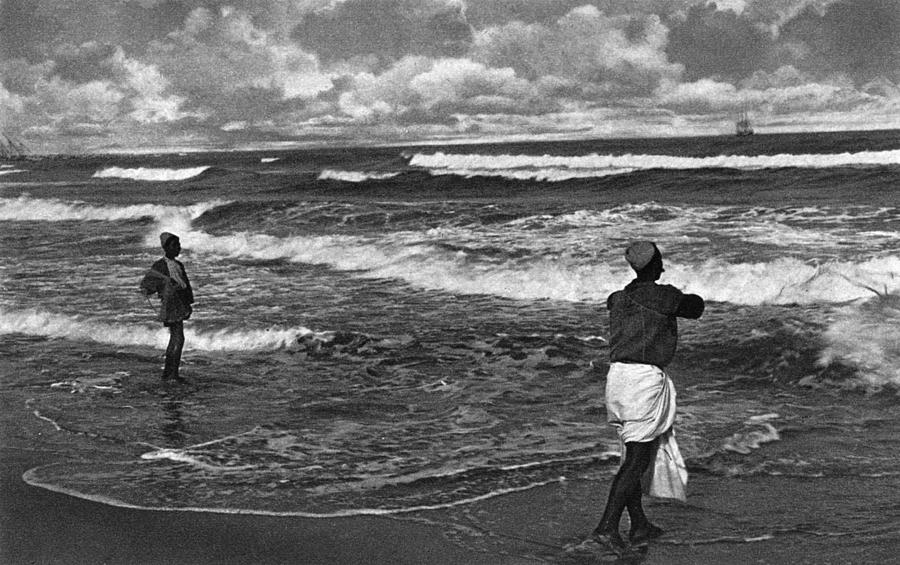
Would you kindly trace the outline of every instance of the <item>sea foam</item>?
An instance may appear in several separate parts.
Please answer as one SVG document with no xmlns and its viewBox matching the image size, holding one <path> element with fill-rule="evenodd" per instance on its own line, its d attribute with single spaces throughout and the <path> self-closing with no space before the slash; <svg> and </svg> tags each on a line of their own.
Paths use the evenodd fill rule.
<svg viewBox="0 0 900 565">
<path fill-rule="evenodd" d="M 197 218 L 210 209 L 228 203 L 224 201 L 204 202 L 182 207 L 146 204 L 123 206 L 99 206 L 77 201 L 67 201 L 55 199 L 42 199 L 25 196 L 14 198 L 0 198 L 0 220 L 11 221 L 113 221 L 146 218 L 162 218 L 183 215 L 190 219 Z"/>
<path fill-rule="evenodd" d="M 635 168 L 601 169 L 575 169 L 552 167 L 535 169 L 519 169 L 461 168 L 457 169 L 451 168 L 434 168 L 429 171 L 432 176 L 455 175 L 467 178 L 480 177 L 498 177 L 510 180 L 550 182 L 558 182 L 582 178 L 594 178 L 624 174 L 634 172 Z"/>
<path fill-rule="evenodd" d="M 84 341 L 90 341 L 120 346 L 147 346 L 165 350 L 168 343 L 168 331 L 161 327 L 142 324 L 130 325 L 89 320 L 79 317 L 33 309 L 25 310 L 11 310 L 0 306 L 0 334 L 21 334 Z M 316 333 L 304 327 L 259 329 L 239 329 L 199 330 L 189 326 L 185 330 L 186 338 L 185 349 L 201 351 L 238 351 L 275 350 L 295 347 L 299 338 Z"/>
<path fill-rule="evenodd" d="M 858 261 L 830 261 L 815 265 L 790 257 L 755 263 L 734 263 L 712 260 L 699 265 L 681 265 L 667 262 L 664 281 L 691 292 L 696 292 L 708 300 L 750 305 L 783 304 L 842 303 L 868 299 L 874 296 L 873 288 L 895 293 L 900 291 L 900 256 L 893 255 Z"/>
<path fill-rule="evenodd" d="M 58 480 L 48 481 L 41 476 L 59 465 L 52 464 L 27 470 L 22 477 L 23 481 L 32 486 L 90 501 L 115 507 L 133 509 L 176 512 L 189 512 L 223 514 L 308 518 L 313 519 L 328 519 L 364 516 L 387 516 L 445 509 L 474 504 L 489 499 L 539 488 L 564 481 L 562 476 L 521 486 L 497 489 L 487 493 L 442 503 L 405 506 L 390 508 L 358 508 L 325 512 L 314 512 L 299 510 L 280 511 L 249 508 L 237 508 L 225 506 L 162 506 L 136 503 L 105 495 L 87 493 L 60 485 Z"/>
<path fill-rule="evenodd" d="M 838 361 L 854 366 L 858 369 L 859 378 L 867 387 L 876 389 L 888 385 L 900 388 L 900 298 L 894 289 L 894 294 L 882 293 L 860 305 L 847 306 L 839 312 L 824 334 L 827 345 L 820 357 L 820 364 L 826 366 Z"/>
<path fill-rule="evenodd" d="M 217 237 L 195 230 L 185 236 L 194 251 L 231 258 L 247 258 L 327 265 L 340 270 L 353 272 L 354 276 L 401 280 L 417 287 L 459 294 L 487 294 L 522 300 L 552 299 L 570 301 L 599 301 L 626 284 L 634 275 L 621 262 L 574 255 L 536 255 L 524 263 L 520 257 L 487 261 L 477 259 L 464 252 L 445 249 L 438 241 L 423 240 L 420 233 L 400 233 L 375 239 L 341 235 L 276 237 L 268 235 L 243 233 Z M 670 261 L 666 263 L 666 282 L 710 300 L 740 304 L 840 303 L 872 297 L 872 288 L 900 291 L 900 256 L 884 256 L 860 261 L 833 261 L 815 265 L 793 258 L 780 258 L 758 263 L 735 263 L 714 259 L 698 264 Z"/>
<path fill-rule="evenodd" d="M 318 180 L 335 180 L 345 182 L 360 183 L 372 180 L 384 180 L 398 176 L 400 172 L 377 172 L 349 171 L 329 169 L 325 169 L 319 175 Z"/>
<path fill-rule="evenodd" d="M 201 167 L 183 168 L 131 168 L 109 167 L 98 171 L 94 173 L 93 178 L 119 178 L 146 181 L 176 181 L 185 180 L 199 175 L 211 167 L 202 165 Z"/>
<path fill-rule="evenodd" d="M 664 155 L 647 155 L 641 154 L 607 155 L 593 154 L 581 156 L 526 155 L 449 154 L 440 152 L 432 154 L 415 154 L 410 161 L 410 165 L 432 169 L 461 171 L 482 170 L 553 169 L 567 169 L 601 171 L 608 171 L 628 169 L 704 169 L 708 168 L 763 169 L 792 167 L 805 168 L 824 168 L 860 165 L 900 165 L 900 150 L 832 154 L 727 155 L 704 157 L 684 157 Z"/>
</svg>

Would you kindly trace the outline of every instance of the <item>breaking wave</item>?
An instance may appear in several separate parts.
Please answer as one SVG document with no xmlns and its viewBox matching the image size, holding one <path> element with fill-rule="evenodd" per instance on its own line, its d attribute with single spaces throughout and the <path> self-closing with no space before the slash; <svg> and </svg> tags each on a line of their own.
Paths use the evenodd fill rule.
<svg viewBox="0 0 900 565">
<path fill-rule="evenodd" d="M 247 258 L 327 265 L 340 270 L 353 272 L 359 276 L 402 280 L 416 287 L 462 294 L 486 294 L 525 300 L 553 299 L 569 301 L 602 300 L 631 280 L 633 274 L 618 263 L 607 263 L 595 257 L 535 255 L 526 261 L 513 256 L 503 260 L 478 258 L 468 253 L 430 241 L 423 241 L 418 234 L 399 234 L 377 239 L 338 235 L 278 237 L 260 234 L 241 233 L 217 237 L 196 230 L 188 235 L 191 250 L 231 258 Z M 781 258 L 759 263 L 733 263 L 713 259 L 699 265 L 670 262 L 666 264 L 666 282 L 714 301 L 753 305 L 778 304 L 840 303 L 872 297 L 872 288 L 900 291 L 900 256 L 886 256 L 857 262 L 833 262 L 811 265 L 799 259 Z"/>
<path fill-rule="evenodd" d="M 836 317 L 823 335 L 828 345 L 820 357 L 820 364 L 827 366 L 836 361 L 849 364 L 857 368 L 859 377 L 868 387 L 877 389 L 886 385 L 900 387 L 900 295 L 883 293 L 860 305 L 846 306 Z"/>
<path fill-rule="evenodd" d="M 170 217 L 174 215 L 182 215 L 190 219 L 197 218 L 207 211 L 227 203 L 223 201 L 212 201 L 181 207 L 144 204 L 125 206 L 97 206 L 77 201 L 66 201 L 55 199 L 40 199 L 26 196 L 15 198 L 0 198 L 0 220 L 11 221 L 69 221 L 73 220 L 92 221 L 106 221 L 129 220 L 149 217 L 154 218 Z"/>
<path fill-rule="evenodd" d="M 371 172 L 349 171 L 326 169 L 319 174 L 318 180 L 333 180 L 345 182 L 360 183 L 372 180 L 384 180 L 398 176 L 400 172 Z"/>
<path fill-rule="evenodd" d="M 428 169 L 434 174 L 484 175 L 503 176 L 517 179 L 554 180 L 621 174 L 643 169 L 700 169 L 723 168 L 748 170 L 782 168 L 825 168 L 849 166 L 873 166 L 900 165 L 900 150 L 829 154 L 728 155 L 705 157 L 686 157 L 663 155 L 644 155 L 640 154 L 608 155 L 593 154 L 580 156 L 542 155 L 528 155 L 450 154 L 442 152 L 431 154 L 418 153 L 412 156 L 410 165 Z"/>
<path fill-rule="evenodd" d="M 90 341 L 120 346 L 147 346 L 165 350 L 168 343 L 168 331 L 158 326 L 118 324 L 85 320 L 78 317 L 32 309 L 19 311 L 0 308 L 0 334 L 18 334 L 85 341 Z M 304 327 L 292 328 L 274 328 L 262 330 L 233 329 L 199 330 L 190 327 L 185 329 L 186 339 L 185 349 L 203 351 L 238 351 L 275 350 L 296 347 L 299 339 L 316 333 Z"/>
<path fill-rule="evenodd" d="M 201 167 L 183 168 L 129 168 L 111 167 L 103 169 L 94 173 L 93 178 L 119 178 L 144 181 L 176 181 L 185 180 L 199 175 L 211 167 L 202 165 Z"/>
<path fill-rule="evenodd" d="M 882 289 L 888 292 L 900 292 L 900 256 L 885 256 L 857 262 L 836 261 L 813 265 L 797 259 L 781 258 L 769 262 L 751 263 L 729 263 L 712 260 L 698 266 L 667 264 L 664 281 L 691 292 L 698 293 L 708 300 L 750 305 L 779 304 L 842 303 L 871 298 L 875 293 L 873 289 Z"/>
<path fill-rule="evenodd" d="M 511 180 L 547 182 L 559 182 L 583 178 L 594 178 L 624 174 L 634 172 L 633 168 L 586 170 L 559 168 L 525 169 L 507 169 L 503 170 L 493 169 L 443 169 L 437 168 L 429 171 L 433 176 L 450 175 L 462 176 L 466 178 L 481 177 L 498 177 Z"/>
</svg>

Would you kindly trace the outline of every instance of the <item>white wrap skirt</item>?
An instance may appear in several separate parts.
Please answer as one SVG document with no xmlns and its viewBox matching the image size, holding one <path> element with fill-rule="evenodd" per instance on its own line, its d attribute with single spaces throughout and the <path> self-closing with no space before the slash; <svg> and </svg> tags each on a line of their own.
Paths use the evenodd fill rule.
<svg viewBox="0 0 900 565">
<path fill-rule="evenodd" d="M 656 455 L 642 479 L 643 492 L 654 497 L 686 500 L 687 470 L 674 436 L 674 427 L 676 412 L 676 395 L 672 379 L 661 369 L 655 365 L 628 363 L 612 363 L 607 376 L 606 389 L 606 406 L 609 423 L 617 429 L 624 458 L 625 443 L 658 441 Z"/>
</svg>

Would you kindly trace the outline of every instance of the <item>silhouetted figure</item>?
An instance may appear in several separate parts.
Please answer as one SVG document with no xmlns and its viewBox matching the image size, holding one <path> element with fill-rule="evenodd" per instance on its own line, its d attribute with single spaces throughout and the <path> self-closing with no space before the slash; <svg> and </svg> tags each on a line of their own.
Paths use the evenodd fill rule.
<svg viewBox="0 0 900 565">
<path fill-rule="evenodd" d="M 179 237 L 165 231 L 159 236 L 165 256 L 154 263 L 141 281 L 140 287 L 147 296 L 158 294 L 161 300 L 159 319 L 170 332 L 170 338 L 166 352 L 164 370 L 162 376 L 163 380 L 184 381 L 179 375 L 180 360 L 185 340 L 183 322 L 191 317 L 194 298 L 192 288 L 183 264 L 175 258 L 182 252 Z"/>
<path fill-rule="evenodd" d="M 637 241 L 626 249 L 626 259 L 636 272 L 636 278 L 623 289 L 610 295 L 606 303 L 610 314 L 610 365 L 606 386 L 607 420 L 616 428 L 624 450 L 622 463 L 612 483 L 603 517 L 592 535 L 595 540 L 621 556 L 632 551 L 619 534 L 619 525 L 622 514 L 627 509 L 631 523 L 628 537 L 632 548 L 662 535 L 663 531 L 648 520 L 642 506 L 642 494 L 684 500 L 687 472 L 673 434 L 676 406 L 674 385 L 663 369 L 673 358 L 677 343 L 677 317 L 697 319 L 702 315 L 705 305 L 701 296 L 683 293 L 675 287 L 655 283 L 664 271 L 661 253 L 653 242 Z"/>
</svg>

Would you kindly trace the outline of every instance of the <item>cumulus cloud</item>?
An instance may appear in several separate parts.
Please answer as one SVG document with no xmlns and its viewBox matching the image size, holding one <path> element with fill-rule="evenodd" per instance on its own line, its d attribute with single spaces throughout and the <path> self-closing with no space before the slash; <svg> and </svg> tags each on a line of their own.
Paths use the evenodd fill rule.
<svg viewBox="0 0 900 565">
<path fill-rule="evenodd" d="M 410 82 L 419 74 L 429 71 L 431 67 L 431 61 L 423 57 L 407 57 L 398 62 L 385 72 L 377 75 L 373 73 L 363 72 L 354 76 L 341 95 L 339 101 L 339 109 L 348 116 L 363 121 L 368 121 L 379 117 L 402 113 L 416 104 L 417 96 L 414 90 L 409 87 Z"/>
<path fill-rule="evenodd" d="M 185 98 L 172 94 L 166 93 L 169 88 L 169 82 L 159 71 L 156 67 L 126 57 L 120 49 L 115 56 L 126 75 L 123 84 L 132 94 L 130 101 L 132 107 L 129 116 L 139 123 L 157 123 L 177 121 L 190 115 L 180 110 Z"/>
<path fill-rule="evenodd" d="M 630 0 L 68 0 L 0 0 L 0 21 L 14 23 L 0 30 L 0 128 L 38 139 L 87 137 L 103 144 L 140 144 L 189 139 L 228 144 L 264 139 L 395 139 L 399 136 L 555 134 L 596 135 L 674 133 L 728 121 L 739 108 L 750 107 L 758 122 L 785 123 L 801 115 L 807 124 L 826 114 L 834 123 L 866 123 L 897 111 L 900 101 L 900 11 L 892 0 Z"/>
<path fill-rule="evenodd" d="M 777 32 L 778 28 L 787 21 L 793 18 L 806 9 L 811 8 L 821 13 L 828 6 L 840 0 L 745 0 L 743 10 L 734 10 L 755 22 L 772 26 L 773 31 Z"/>
<path fill-rule="evenodd" d="M 466 60 L 438 60 L 429 71 L 416 76 L 410 83 L 410 88 L 417 93 L 425 108 L 439 108 L 441 113 L 523 113 L 523 103 L 533 96 L 532 87 L 528 82 L 517 77 L 512 68 L 490 68 L 480 63 Z"/>
<path fill-rule="evenodd" d="M 609 17 L 592 6 L 584 6 L 573 10 L 551 25 L 514 23 L 488 29 L 479 34 L 473 52 L 475 58 L 495 67 L 510 67 L 522 76 L 534 80 L 543 79 L 546 86 L 555 83 L 560 88 L 589 99 L 649 95 L 663 79 L 676 80 L 683 70 L 679 65 L 669 63 L 664 50 L 667 40 L 667 30 L 656 16 L 638 17 Z"/>
<path fill-rule="evenodd" d="M 120 49 L 104 59 L 103 78 L 80 82 L 66 78 L 57 73 L 54 64 L 46 62 L 32 65 L 21 59 L 6 62 L 0 66 L 0 85 L 7 94 L 0 102 L 3 118 L 2 128 L 33 136 L 104 136 L 133 122 L 137 124 L 152 124 L 176 121 L 188 115 L 180 110 L 183 100 L 167 91 L 167 82 L 154 67 L 127 57 Z"/>
<path fill-rule="evenodd" d="M 382 74 L 361 73 L 354 77 L 352 84 L 340 97 L 339 108 L 346 115 L 362 121 L 382 119 L 413 123 L 441 122 L 454 123 L 460 114 L 495 113 L 534 113 L 536 92 L 532 84 L 516 76 L 511 68 L 491 68 L 483 64 L 466 59 L 431 59 L 423 57 L 407 57 Z"/>
<path fill-rule="evenodd" d="M 214 12 L 201 7 L 188 14 L 182 29 L 170 34 L 166 41 L 155 41 L 148 50 L 147 57 L 170 81 L 174 91 L 185 98 L 187 107 L 210 120 L 225 123 L 238 119 L 268 120 L 280 114 L 304 106 L 304 101 L 332 88 L 330 77 L 320 72 L 316 58 L 293 44 L 281 42 L 271 34 L 256 27 L 247 13 L 229 8 Z"/>
<path fill-rule="evenodd" d="M 697 3 L 699 0 L 466 0 L 466 14 L 468 21 L 475 27 L 481 29 L 502 25 L 515 21 L 528 24 L 532 23 L 551 24 L 577 8 L 588 6 L 612 16 L 640 16 L 653 15 L 666 16 L 680 12 Z"/>
<path fill-rule="evenodd" d="M 658 91 L 658 100 L 663 107 L 688 113 L 708 113 L 735 112 L 748 107 L 753 108 L 759 113 L 774 115 L 823 110 L 846 110 L 876 102 L 876 97 L 847 86 L 811 82 L 786 86 L 771 86 L 763 88 L 747 87 L 741 89 L 728 82 L 721 82 L 711 79 L 701 79 L 694 82 L 670 85 Z"/>
<path fill-rule="evenodd" d="M 481 29 L 501 26 L 514 22 L 526 24 L 539 24 L 550 25 L 574 9 L 584 6 L 593 6 L 594 3 L 586 0 L 469 0 L 466 4 L 466 15 L 469 21 Z"/>
</svg>

